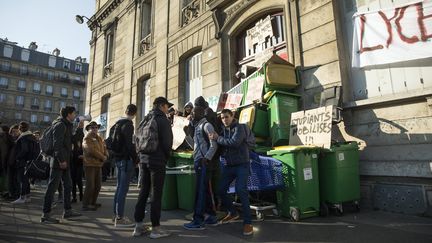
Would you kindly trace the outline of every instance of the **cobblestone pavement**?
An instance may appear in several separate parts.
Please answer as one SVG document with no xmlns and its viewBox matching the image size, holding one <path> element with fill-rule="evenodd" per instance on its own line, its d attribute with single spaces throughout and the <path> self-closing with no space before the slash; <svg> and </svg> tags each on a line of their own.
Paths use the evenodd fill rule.
<svg viewBox="0 0 432 243">
<path fill-rule="evenodd" d="M 303 220 L 299 222 L 291 222 L 290 220 L 269 215 L 262 221 L 253 221 L 255 232 L 253 236 L 246 237 L 242 235 L 242 222 L 238 221 L 231 224 L 214 227 L 208 227 L 203 231 L 187 231 L 182 228 L 183 223 L 188 222 L 185 216 L 190 214 L 183 210 L 163 211 L 161 224 L 173 234 L 169 237 L 156 240 L 151 240 L 148 236 L 132 237 L 133 228 L 118 229 L 113 227 L 111 220 L 112 214 L 112 202 L 115 189 L 114 180 L 103 183 L 99 201 L 103 206 L 95 212 L 82 212 L 83 216 L 70 220 L 64 220 L 59 224 L 43 224 L 39 223 L 42 207 L 42 199 L 45 189 L 45 185 L 37 185 L 36 189 L 32 190 L 32 202 L 22 205 L 14 205 L 5 201 L 0 201 L 0 242 L 138 242 L 147 240 L 180 243 L 185 242 L 216 242 L 220 243 L 237 242 L 377 242 L 432 242 L 432 219 L 428 218 L 374 211 L 363 210 L 359 213 L 346 213 L 343 217 L 330 216 L 325 218 L 317 217 Z M 126 206 L 126 215 L 133 220 L 133 213 L 138 191 L 132 183 L 128 196 Z M 54 215 L 60 218 L 62 213 L 62 204 L 58 204 L 53 210 Z M 79 211 L 82 206 L 78 204 L 72 204 L 74 209 Z M 149 222 L 147 214 L 144 222 Z"/>
</svg>

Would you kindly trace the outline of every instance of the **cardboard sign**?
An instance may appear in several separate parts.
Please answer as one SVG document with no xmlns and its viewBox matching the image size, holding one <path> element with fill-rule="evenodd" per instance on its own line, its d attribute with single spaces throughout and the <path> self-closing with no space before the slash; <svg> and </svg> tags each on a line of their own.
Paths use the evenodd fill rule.
<svg viewBox="0 0 432 243">
<path fill-rule="evenodd" d="M 234 109 L 240 106 L 243 96 L 243 94 L 228 94 L 224 109 Z"/>
<path fill-rule="evenodd" d="M 259 101 L 262 99 L 262 95 L 265 78 L 264 74 L 263 73 L 262 75 L 260 70 L 259 70 L 254 73 L 248 77 L 248 88 L 247 93 L 245 99 L 245 105 L 248 104 L 252 104 L 254 100 L 255 101 Z"/>
<path fill-rule="evenodd" d="M 94 119 L 96 123 L 101 125 L 101 126 L 98 131 L 101 132 L 106 131 L 107 129 L 107 117 L 108 113 L 105 113 L 101 114 Z"/>
<path fill-rule="evenodd" d="M 178 116 L 174 116 L 173 124 L 172 126 L 173 138 L 173 142 L 172 149 L 175 150 L 182 144 L 186 136 L 185 132 L 184 131 L 184 127 L 188 126 L 189 125 L 189 121 L 187 118 Z"/>
<path fill-rule="evenodd" d="M 321 146 L 325 148 L 330 148 L 331 142 L 332 120 L 332 116 L 333 106 L 325 106 L 327 107 L 322 107 L 305 111 L 301 111 L 293 113 L 291 115 L 290 137 L 289 142 L 290 145 L 310 145 Z"/>
</svg>

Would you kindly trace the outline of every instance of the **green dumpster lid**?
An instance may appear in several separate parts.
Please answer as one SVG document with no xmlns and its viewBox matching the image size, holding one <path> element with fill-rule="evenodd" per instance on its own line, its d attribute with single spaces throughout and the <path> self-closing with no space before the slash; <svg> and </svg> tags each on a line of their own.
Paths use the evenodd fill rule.
<svg viewBox="0 0 432 243">
<path fill-rule="evenodd" d="M 305 145 L 301 145 L 297 146 L 282 146 L 276 147 L 272 150 L 267 152 L 267 155 L 279 155 L 287 153 L 291 153 L 301 151 L 318 151 L 322 148 L 321 147 Z"/>
<path fill-rule="evenodd" d="M 351 142 L 339 142 L 331 145 L 330 149 L 325 149 L 322 151 L 327 152 L 345 151 L 347 150 L 359 150 L 358 143 L 354 141 L 349 141 Z"/>
<path fill-rule="evenodd" d="M 193 152 L 191 151 L 187 151 L 183 152 L 173 152 L 172 155 L 173 157 L 180 158 L 184 158 L 189 159 L 193 157 Z"/>
<path fill-rule="evenodd" d="M 267 101 L 271 100 L 273 97 L 274 96 L 277 94 L 281 94 L 291 96 L 298 98 L 301 98 L 301 95 L 293 93 L 286 92 L 277 90 L 275 91 L 273 91 L 271 95 L 269 96 L 271 97 L 268 97 Z"/>
</svg>

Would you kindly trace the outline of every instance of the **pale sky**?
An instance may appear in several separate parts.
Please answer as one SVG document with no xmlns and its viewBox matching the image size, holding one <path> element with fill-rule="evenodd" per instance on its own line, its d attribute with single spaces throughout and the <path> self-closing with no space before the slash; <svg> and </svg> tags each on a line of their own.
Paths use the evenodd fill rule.
<svg viewBox="0 0 432 243">
<path fill-rule="evenodd" d="M 38 46 L 38 50 L 45 53 L 51 52 L 57 47 L 61 52 L 59 55 L 70 59 L 74 59 L 78 56 L 89 59 L 90 48 L 89 43 L 91 32 L 86 25 L 86 21 L 80 25 L 75 20 L 75 14 L 84 15 L 89 18 L 94 14 L 95 8 L 95 0 L 0 0 L 0 38 L 4 39 L 7 37 L 9 41 L 16 42 L 22 47 L 28 48 L 30 42 L 35 41 Z"/>
</svg>

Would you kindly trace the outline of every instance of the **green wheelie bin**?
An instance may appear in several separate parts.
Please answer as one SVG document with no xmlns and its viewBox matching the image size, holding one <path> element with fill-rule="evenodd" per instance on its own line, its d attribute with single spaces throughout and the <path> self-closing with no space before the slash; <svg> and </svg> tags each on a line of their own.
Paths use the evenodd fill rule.
<svg viewBox="0 0 432 243">
<path fill-rule="evenodd" d="M 281 191 L 277 191 L 277 202 L 280 215 L 291 218 L 295 221 L 304 218 L 315 216 L 319 214 L 319 208 L 320 204 L 319 193 L 318 162 L 318 156 L 319 148 L 311 146 L 280 146 L 266 153 L 279 160 L 282 161 L 283 165 L 282 171 L 285 184 L 285 188 Z"/>
<path fill-rule="evenodd" d="M 359 148 L 357 142 L 334 143 L 329 149 L 323 149 L 319 161 L 319 168 L 321 211 L 321 215 L 324 216 L 328 215 L 329 210 L 329 206 L 336 209 L 335 211 L 337 215 L 341 215 L 343 211 L 342 203 L 352 202 L 357 212 L 360 208 L 359 206 L 360 194 L 359 163 Z"/>
<path fill-rule="evenodd" d="M 176 176 L 177 186 L 178 204 L 178 208 L 189 211 L 193 211 L 194 207 L 195 199 L 195 193 L 196 189 L 195 188 L 196 178 L 194 169 L 194 165 L 193 156 L 192 152 L 181 152 L 179 153 L 174 153 L 173 155 L 175 159 L 177 172 Z"/>
<path fill-rule="evenodd" d="M 163 188 L 162 201 L 162 210 L 173 210 L 178 208 L 177 184 L 176 177 L 178 171 L 175 167 L 175 164 L 176 165 L 174 156 L 171 156 L 167 163 L 166 170 L 166 174 Z"/>
<path fill-rule="evenodd" d="M 291 113 L 298 111 L 298 101 L 300 97 L 299 95 L 280 91 L 274 91 L 267 101 L 268 105 L 269 124 L 270 136 L 272 140 L 272 145 L 274 146 L 289 145 Z"/>
</svg>

